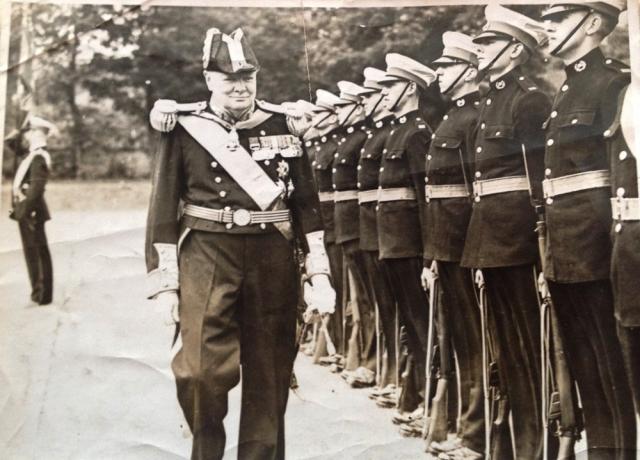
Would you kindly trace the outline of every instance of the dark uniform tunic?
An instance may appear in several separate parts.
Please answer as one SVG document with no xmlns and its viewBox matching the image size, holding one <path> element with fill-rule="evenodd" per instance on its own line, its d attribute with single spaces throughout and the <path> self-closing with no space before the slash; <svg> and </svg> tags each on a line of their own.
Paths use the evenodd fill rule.
<svg viewBox="0 0 640 460">
<path fill-rule="evenodd" d="M 244 209 L 258 211 L 259 207 L 212 157 L 179 123 L 172 132 L 162 135 L 155 168 L 147 231 L 147 269 L 153 273 L 159 267 L 160 245 L 177 245 L 181 229 L 190 229 L 190 233 L 180 241 L 179 257 L 181 338 L 183 346 L 173 360 L 172 366 L 176 379 L 179 401 L 194 436 L 192 459 L 221 458 L 224 452 L 225 438 L 223 420 L 227 412 L 227 392 L 239 382 L 241 363 L 243 391 L 238 454 L 240 458 L 284 458 L 284 417 L 295 351 L 295 339 L 298 274 L 292 245 L 273 224 L 239 226 L 186 216 L 179 218 L 180 202 L 215 209 Z M 275 157 L 257 162 L 271 179 L 285 185 L 289 192 L 283 203 L 291 210 L 294 227 L 304 234 L 322 229 L 318 200 L 306 154 L 284 159 L 278 152 Z M 267 112 L 270 116 L 253 128 L 237 130 L 239 142 L 249 153 L 257 145 L 276 145 L 273 136 L 289 136 L 284 115 Z"/>
<path fill-rule="evenodd" d="M 383 268 L 387 274 L 398 306 L 401 321 L 406 330 L 409 349 L 414 359 L 416 375 L 424 376 L 428 327 L 428 315 L 427 300 L 420 281 L 422 266 L 421 207 L 424 196 L 425 158 L 431 135 L 431 129 L 416 110 L 398 118 L 394 127 L 390 132 L 382 152 L 382 157 L 379 172 L 379 188 L 385 189 L 406 187 L 414 191 L 417 198 L 413 200 L 404 200 L 380 202 L 377 208 L 377 217 L 379 250 Z"/>
<path fill-rule="evenodd" d="M 581 394 L 589 449 L 596 452 L 635 447 L 635 415 L 629 403 L 631 395 L 625 379 L 622 354 L 617 338 L 611 284 L 609 280 L 611 249 L 610 233 L 611 212 L 609 187 L 603 186 L 556 196 L 544 202 L 547 221 L 547 276 L 565 346 L 569 367 L 576 380 Z M 621 88 L 628 82 L 628 76 L 623 73 L 621 64 L 605 58 L 599 49 L 595 49 L 565 69 L 566 78 L 556 96 L 546 127 L 545 177 L 554 178 L 585 172 L 609 170 L 606 142 L 603 133 L 611 124 Z"/>
<path fill-rule="evenodd" d="M 359 208 L 357 196 L 353 199 L 342 201 L 336 200 L 334 212 L 336 243 L 340 244 L 348 267 L 353 277 L 362 334 L 362 348 L 358 350 L 350 349 L 349 356 L 357 356 L 358 360 L 346 359 L 351 363 L 357 361 L 360 365 L 373 371 L 376 367 L 375 313 L 373 295 L 367 287 L 367 275 L 364 265 L 363 254 L 359 246 Z M 332 172 L 332 187 L 335 192 L 350 191 L 357 191 L 357 166 L 361 148 L 367 138 L 366 126 L 363 121 L 345 129 L 338 137 L 337 142 L 338 146 L 334 156 Z"/>
<path fill-rule="evenodd" d="M 536 459 L 542 456 L 542 419 L 540 401 L 539 307 L 537 299 L 535 266 L 538 251 L 535 230 L 536 216 L 528 189 L 475 197 L 461 262 L 461 266 L 481 268 L 486 286 L 491 339 L 496 343 L 501 384 L 505 386 L 512 412 L 515 448 L 519 458 Z M 491 83 L 490 89 L 481 105 L 474 148 L 475 160 L 474 180 L 480 180 L 520 176 L 526 176 L 535 198 L 540 196 L 539 179 L 542 175 L 544 150 L 542 124 L 549 112 L 549 99 L 517 68 Z"/>
<path fill-rule="evenodd" d="M 344 274 L 343 269 L 343 256 L 341 247 L 336 243 L 334 219 L 334 202 L 332 198 L 330 201 L 320 200 L 320 207 L 324 228 L 324 242 L 330 265 L 332 284 L 336 293 L 336 307 L 330 321 L 330 333 L 338 354 L 344 355 L 346 342 L 343 329 Z M 332 180 L 332 167 L 335 153 L 337 149 L 337 144 L 339 129 L 311 140 L 305 144 L 310 157 L 312 170 L 316 187 L 319 193 L 333 193 Z"/>
<path fill-rule="evenodd" d="M 464 246 L 466 232 L 471 212 L 471 176 L 473 169 L 475 131 L 478 115 L 480 93 L 472 93 L 455 100 L 433 135 L 426 161 L 426 184 L 431 185 L 463 185 L 470 196 L 430 199 L 426 198 L 423 229 L 425 250 L 424 259 L 438 261 L 438 271 L 444 302 L 439 304 L 437 308 L 444 308 L 443 314 L 438 317 L 447 321 L 440 326 L 441 330 L 448 327 L 459 365 L 460 381 L 460 436 L 463 445 L 477 452 L 484 452 L 484 413 L 481 327 L 479 310 L 475 297 L 471 269 L 460 267 L 459 263 Z"/>
<path fill-rule="evenodd" d="M 337 149 L 338 132 L 333 132 L 312 141 L 313 147 L 307 146 L 309 152 L 312 159 L 312 166 L 313 174 L 318 192 L 323 193 L 328 193 L 333 192 L 332 179 L 332 171 L 334 156 Z M 335 243 L 334 208 L 334 201 L 324 201 L 320 203 L 322 218 L 325 231 L 324 237 L 326 243 Z"/>
<path fill-rule="evenodd" d="M 637 275 L 640 271 L 640 220 L 620 220 L 614 218 L 614 224 L 612 229 L 613 249 L 611 265 L 611 274 L 619 339 L 621 344 L 628 378 L 635 402 L 636 411 L 640 410 L 640 285 Z M 614 122 L 604 135 L 611 138 L 608 144 L 611 168 L 611 191 L 613 199 L 626 198 L 638 198 L 637 161 L 626 142 L 621 127 L 621 112 L 626 89 L 619 99 L 618 113 Z"/>
<path fill-rule="evenodd" d="M 386 274 L 382 268 L 379 258 L 376 210 L 377 200 L 359 204 L 359 219 L 360 249 L 362 249 L 369 290 L 377 303 L 381 328 L 386 346 L 386 366 L 380 379 L 382 386 L 393 383 L 396 375 L 396 312 L 394 299 L 391 286 Z M 392 116 L 372 123 L 367 134 L 367 138 L 360 152 L 357 169 L 357 186 L 359 191 L 377 191 L 378 187 L 379 169 L 383 150 L 389 133 L 394 128 L 395 124 Z"/>
<path fill-rule="evenodd" d="M 28 273 L 32 289 L 31 299 L 42 306 L 51 303 L 53 291 L 53 281 L 52 264 L 45 231 L 45 222 L 51 218 L 44 196 L 45 188 L 49 175 L 49 168 L 43 155 L 48 155 L 45 150 L 37 149 L 30 164 L 19 185 L 22 197 L 12 196 L 12 208 L 10 217 L 18 222 Z M 42 150 L 42 155 L 38 152 Z"/>
<path fill-rule="evenodd" d="M 622 87 L 628 82 L 628 74 L 622 73 L 623 64 L 605 58 L 599 49 L 595 49 L 581 59 L 566 68 L 566 78 L 555 98 L 551 114 L 545 123 L 546 133 L 545 178 L 553 178 L 591 171 L 608 170 L 609 166 L 603 133 L 610 125 L 615 114 L 615 103 Z M 546 278 L 562 283 L 571 283 L 607 279 L 609 275 L 611 211 L 607 186 L 556 196 L 547 201 L 545 210 L 548 232 Z"/>
</svg>

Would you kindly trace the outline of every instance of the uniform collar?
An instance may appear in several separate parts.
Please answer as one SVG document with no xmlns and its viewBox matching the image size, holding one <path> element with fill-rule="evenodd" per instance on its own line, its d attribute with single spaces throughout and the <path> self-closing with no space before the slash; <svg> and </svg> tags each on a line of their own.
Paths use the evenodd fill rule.
<svg viewBox="0 0 640 460">
<path fill-rule="evenodd" d="M 452 101 L 454 107 L 459 108 L 466 107 L 464 106 L 472 105 L 480 99 L 480 95 L 479 91 L 474 91 Z"/>
<path fill-rule="evenodd" d="M 396 123 L 400 124 L 401 125 L 414 120 L 419 117 L 418 116 L 418 110 L 414 110 L 414 111 L 409 112 L 400 117 L 396 118 Z"/>
<path fill-rule="evenodd" d="M 565 67 L 565 72 L 568 78 L 569 77 L 579 74 L 597 67 L 603 67 L 605 60 L 605 58 L 600 48 L 595 48 L 581 58 L 573 62 Z"/>
<path fill-rule="evenodd" d="M 517 80 L 521 75 L 520 67 L 516 67 L 507 73 L 496 80 L 490 83 L 490 91 L 501 91 L 517 82 Z"/>
</svg>

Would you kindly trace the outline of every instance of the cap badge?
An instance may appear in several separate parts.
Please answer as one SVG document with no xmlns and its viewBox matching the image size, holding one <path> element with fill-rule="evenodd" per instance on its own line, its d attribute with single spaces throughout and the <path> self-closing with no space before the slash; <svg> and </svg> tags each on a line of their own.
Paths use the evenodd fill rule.
<svg viewBox="0 0 640 460">
<path fill-rule="evenodd" d="M 459 107 L 463 107 L 465 104 L 465 100 L 463 99 L 459 99 L 456 101 L 456 105 Z"/>
<path fill-rule="evenodd" d="M 574 65 L 574 69 L 578 72 L 581 72 L 586 69 L 587 65 L 585 61 L 584 60 L 580 60 Z"/>
<path fill-rule="evenodd" d="M 500 90 L 504 89 L 506 85 L 506 84 L 504 80 L 499 80 L 496 84 L 496 88 Z"/>
</svg>

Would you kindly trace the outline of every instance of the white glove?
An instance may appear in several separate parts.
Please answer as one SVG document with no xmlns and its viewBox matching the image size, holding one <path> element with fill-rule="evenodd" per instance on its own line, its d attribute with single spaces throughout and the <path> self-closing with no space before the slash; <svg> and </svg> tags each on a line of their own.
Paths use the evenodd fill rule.
<svg viewBox="0 0 640 460">
<path fill-rule="evenodd" d="M 151 126 L 156 130 L 162 132 L 169 132 L 173 130 L 177 122 L 177 116 L 178 110 L 176 101 L 165 99 L 161 99 L 156 101 L 150 113 L 149 118 Z"/>
<path fill-rule="evenodd" d="M 304 291 L 303 293 L 304 299 L 308 307 L 307 311 L 312 312 L 316 312 L 320 315 L 331 314 L 335 311 L 336 294 L 330 283 L 328 276 L 321 274 L 317 274 L 304 283 Z"/>
<path fill-rule="evenodd" d="M 542 299 L 546 299 L 550 297 L 550 292 L 548 286 L 548 285 L 544 276 L 543 272 L 539 273 L 537 282 L 538 290 Z"/>
<path fill-rule="evenodd" d="M 434 260 L 430 268 L 424 267 L 421 274 L 421 280 L 422 286 L 424 290 L 430 290 L 438 277 L 437 272 L 437 268 L 436 263 Z"/>
<path fill-rule="evenodd" d="M 164 325 L 172 325 L 180 321 L 179 314 L 179 297 L 177 291 L 171 290 L 159 293 L 155 298 L 154 301 L 155 306 L 159 311 L 163 318 Z"/>
</svg>

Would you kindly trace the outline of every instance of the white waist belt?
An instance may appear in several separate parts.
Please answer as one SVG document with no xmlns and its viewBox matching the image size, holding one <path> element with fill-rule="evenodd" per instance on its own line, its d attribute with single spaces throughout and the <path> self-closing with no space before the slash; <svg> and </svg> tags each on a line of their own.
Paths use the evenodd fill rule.
<svg viewBox="0 0 640 460">
<path fill-rule="evenodd" d="M 414 189 L 407 187 L 400 187 L 398 188 L 389 188 L 385 189 L 379 188 L 377 192 L 378 192 L 378 197 L 377 195 L 378 202 L 399 201 L 405 201 L 416 200 L 416 194 Z"/>
<path fill-rule="evenodd" d="M 612 214 L 612 219 L 619 221 L 625 221 L 640 220 L 640 198 L 611 198 Z"/>
<path fill-rule="evenodd" d="M 360 191 L 358 193 L 358 200 L 359 204 L 371 202 L 374 202 L 378 200 L 378 189 L 372 189 L 374 190 Z"/>
<path fill-rule="evenodd" d="M 442 184 L 438 185 L 425 185 L 425 196 L 427 203 L 432 199 L 440 199 L 453 198 L 468 197 L 469 194 L 465 185 L 463 184 Z"/>
<path fill-rule="evenodd" d="M 526 176 L 512 176 L 508 177 L 491 179 L 476 181 L 473 182 L 473 193 L 476 198 L 487 195 L 497 194 L 518 191 L 529 191 L 529 184 Z"/>
<path fill-rule="evenodd" d="M 221 223 L 231 223 L 240 226 L 244 226 L 252 224 L 271 223 L 285 222 L 291 220 L 289 209 L 273 211 L 252 211 L 244 209 L 240 209 L 227 211 L 222 209 L 212 209 L 191 204 L 187 204 L 183 210 L 183 215 L 199 218 Z"/>
<path fill-rule="evenodd" d="M 320 192 L 318 193 L 319 197 L 319 201 L 322 202 L 333 202 L 334 200 L 334 192 Z"/>
<path fill-rule="evenodd" d="M 337 202 L 349 201 L 358 199 L 358 191 L 356 190 L 347 190 L 345 191 L 335 191 L 334 194 L 334 201 Z"/>
<path fill-rule="evenodd" d="M 556 178 L 543 180 L 542 184 L 545 198 L 551 198 L 557 196 L 584 190 L 597 188 L 610 187 L 610 181 L 609 172 L 605 170 L 599 170 L 563 176 Z"/>
</svg>

